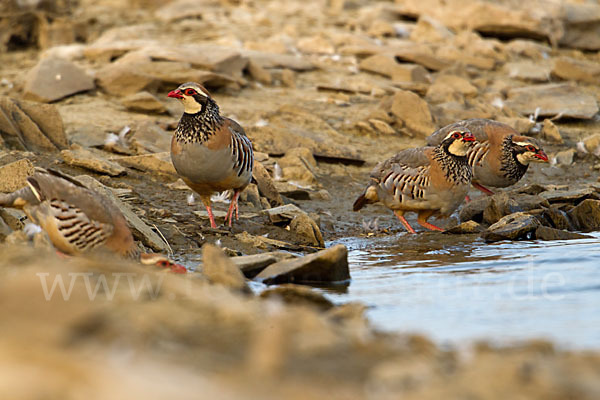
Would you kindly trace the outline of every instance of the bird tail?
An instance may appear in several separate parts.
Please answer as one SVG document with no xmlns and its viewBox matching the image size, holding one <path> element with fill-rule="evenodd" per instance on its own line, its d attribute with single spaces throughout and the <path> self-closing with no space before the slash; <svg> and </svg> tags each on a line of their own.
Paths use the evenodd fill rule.
<svg viewBox="0 0 600 400">
<path fill-rule="evenodd" d="M 358 211 L 364 207 L 367 204 L 375 203 L 379 200 L 377 194 L 376 187 L 370 184 L 365 190 L 355 201 L 353 205 L 353 211 Z"/>
</svg>

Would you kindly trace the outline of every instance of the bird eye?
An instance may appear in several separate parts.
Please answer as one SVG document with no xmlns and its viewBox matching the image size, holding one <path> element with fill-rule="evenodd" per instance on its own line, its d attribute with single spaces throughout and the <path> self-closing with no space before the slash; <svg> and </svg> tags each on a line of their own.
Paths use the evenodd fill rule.
<svg viewBox="0 0 600 400">
<path fill-rule="evenodd" d="M 169 266 L 169 262 L 165 260 L 162 260 L 158 262 L 158 265 L 161 267 L 165 267 L 165 268 Z"/>
<path fill-rule="evenodd" d="M 185 94 L 189 96 L 192 96 L 196 94 L 195 90 L 191 88 L 189 88 L 185 90 Z"/>
<path fill-rule="evenodd" d="M 528 145 L 526 148 L 528 151 L 536 153 L 535 152 L 537 151 L 535 147 L 532 145 Z"/>
<path fill-rule="evenodd" d="M 452 138 L 457 139 L 461 138 L 462 135 L 458 132 L 454 132 L 452 136 Z"/>
</svg>

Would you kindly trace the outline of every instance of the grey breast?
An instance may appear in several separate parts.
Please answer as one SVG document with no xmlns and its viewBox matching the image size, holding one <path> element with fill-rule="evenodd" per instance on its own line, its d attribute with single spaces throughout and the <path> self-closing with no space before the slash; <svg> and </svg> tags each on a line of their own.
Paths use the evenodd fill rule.
<svg viewBox="0 0 600 400">
<path fill-rule="evenodd" d="M 218 182 L 223 180 L 230 176 L 234 164 L 231 153 L 231 149 L 228 146 L 221 149 L 215 150 L 210 149 L 202 145 L 193 144 L 182 144 L 182 149 L 181 153 L 176 155 L 172 154 L 172 158 L 173 164 L 179 175 L 183 176 L 193 182 L 201 183 L 208 182 Z"/>
</svg>

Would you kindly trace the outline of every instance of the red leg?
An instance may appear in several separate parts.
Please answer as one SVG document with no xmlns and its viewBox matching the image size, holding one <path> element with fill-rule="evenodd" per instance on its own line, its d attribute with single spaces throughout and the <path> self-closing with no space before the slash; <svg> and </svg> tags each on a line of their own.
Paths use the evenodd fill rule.
<svg viewBox="0 0 600 400">
<path fill-rule="evenodd" d="M 201 198 L 202 202 L 206 208 L 209 219 L 210 220 L 211 228 L 216 228 L 217 226 L 212 211 L 211 204 L 210 195 L 201 195 Z"/>
<path fill-rule="evenodd" d="M 467 195 L 465 197 L 465 202 L 468 203 L 471 201 L 470 197 L 471 196 Z"/>
<path fill-rule="evenodd" d="M 430 212 L 422 212 L 418 214 L 417 222 L 422 226 L 430 230 L 439 231 L 444 231 L 444 229 L 438 227 L 428 222 L 427 223 L 427 219 L 433 214 Z"/>
<path fill-rule="evenodd" d="M 425 221 L 418 221 L 420 225 L 428 229 L 436 231 L 444 231 L 444 229 L 438 227 L 432 224 Z"/>
<path fill-rule="evenodd" d="M 416 233 L 413 228 L 412 228 L 408 222 L 404 217 L 402 212 L 398 210 L 395 210 L 394 213 L 409 233 L 416 234 Z"/>
<path fill-rule="evenodd" d="M 217 228 L 217 227 L 212 210 L 210 205 L 206 205 L 207 212 L 210 220 L 211 228 Z"/>
<path fill-rule="evenodd" d="M 225 220 L 229 220 L 229 224 L 230 228 L 232 226 L 233 214 L 235 210 L 236 221 L 237 220 L 239 219 L 238 208 L 238 199 L 240 192 L 236 190 L 230 204 L 228 211 L 227 216 Z"/>
<path fill-rule="evenodd" d="M 240 193 L 239 191 L 236 191 L 234 195 L 234 199 L 233 200 L 235 203 L 235 207 L 236 221 L 239 220 L 239 204 L 238 200 Z"/>
<path fill-rule="evenodd" d="M 494 195 L 494 192 L 479 184 L 474 182 L 472 182 L 472 186 L 481 191 L 487 195 L 490 196 Z"/>
</svg>

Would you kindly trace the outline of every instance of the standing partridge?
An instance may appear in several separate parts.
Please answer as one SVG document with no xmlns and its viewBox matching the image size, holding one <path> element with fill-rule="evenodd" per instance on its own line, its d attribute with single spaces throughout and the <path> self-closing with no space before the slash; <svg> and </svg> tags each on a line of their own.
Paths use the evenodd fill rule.
<svg viewBox="0 0 600 400">
<path fill-rule="evenodd" d="M 445 138 L 448 132 L 460 128 L 469 129 L 473 134 L 478 142 L 468 153 L 469 163 L 473 169 L 473 176 L 472 185 L 479 190 L 489 195 L 495 194 L 485 186 L 502 187 L 511 186 L 520 180 L 526 172 L 531 162 L 548 162 L 547 156 L 535 139 L 519 135 L 517 131 L 505 124 L 487 119 L 470 119 L 457 122 L 442 128 L 430 135 L 427 139 L 428 145 L 435 145 Z"/>
<path fill-rule="evenodd" d="M 391 158 L 378 164 L 371 172 L 369 185 L 353 204 L 354 211 L 360 210 L 365 204 L 379 202 L 390 208 L 410 233 L 416 233 L 403 216 L 406 211 L 418 212 L 418 223 L 427 229 L 442 231 L 443 229 L 427 222 L 428 218 L 435 215 L 448 216 L 461 204 L 471 183 L 472 171 L 467 158 L 468 151 L 475 144 L 475 137 L 466 129 L 456 129 L 449 132 L 441 143 L 436 147 L 427 147 L 404 150 Z"/>
<path fill-rule="evenodd" d="M 254 158 L 252 144 L 242 128 L 236 121 L 220 115 L 219 108 L 206 89 L 201 85 L 192 82 L 183 84 L 169 93 L 168 97 L 177 98 L 183 103 L 184 111 L 172 139 L 171 146 L 171 157 L 174 166 L 179 175 L 189 187 L 199 194 L 208 214 L 212 228 L 217 228 L 211 208 L 211 197 L 213 193 L 233 189 L 234 193 L 226 218 L 231 226 L 234 212 L 237 220 L 238 216 L 238 198 L 241 191 L 249 184 L 252 177 Z"/>
<path fill-rule="evenodd" d="M 186 272 L 185 267 L 171 262 L 162 255 L 141 253 L 135 242 L 125 219 L 120 210 L 105 197 L 89 189 L 73 178 L 54 170 L 45 170 L 37 169 L 33 175 L 27 178 L 27 186 L 9 194 L 0 194 L 0 207 L 9 207 L 23 209 L 29 219 L 38 224 L 46 233 L 57 250 L 68 255 L 78 255 L 92 250 L 104 248 L 121 256 L 138 260 L 144 264 L 155 264 L 162 267 L 169 267 L 175 272 Z"/>
</svg>

